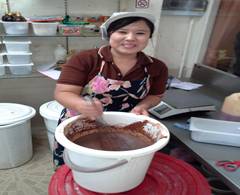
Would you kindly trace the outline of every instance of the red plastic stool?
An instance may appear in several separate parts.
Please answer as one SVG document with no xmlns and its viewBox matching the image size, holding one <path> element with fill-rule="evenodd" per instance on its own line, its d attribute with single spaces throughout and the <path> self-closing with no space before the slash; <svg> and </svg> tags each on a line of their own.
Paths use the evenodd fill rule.
<svg viewBox="0 0 240 195">
<path fill-rule="evenodd" d="M 137 187 L 132 190 L 126 192 L 120 193 L 114 193 L 114 195 L 211 195 L 210 187 L 206 179 L 194 168 L 190 165 L 183 161 L 174 158 L 168 155 L 158 152 L 154 156 L 145 178 L 143 182 Z M 65 165 L 62 165 L 52 177 L 49 186 L 48 190 L 50 195 L 100 195 L 101 193 L 92 192 L 83 188 L 74 182 L 71 170 Z"/>
</svg>

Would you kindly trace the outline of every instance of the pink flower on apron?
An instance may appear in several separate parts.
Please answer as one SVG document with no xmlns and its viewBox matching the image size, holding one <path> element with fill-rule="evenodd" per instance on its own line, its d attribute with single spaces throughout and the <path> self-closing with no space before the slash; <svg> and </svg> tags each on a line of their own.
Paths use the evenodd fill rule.
<svg viewBox="0 0 240 195">
<path fill-rule="evenodd" d="M 91 87 L 93 92 L 97 94 L 101 94 L 109 91 L 108 87 L 109 83 L 108 81 L 103 78 L 105 77 L 99 76 L 95 76 L 90 85 Z"/>
<path fill-rule="evenodd" d="M 109 84 L 109 89 L 112 90 L 118 90 L 120 87 L 129 88 L 131 87 L 131 83 L 128 81 L 122 81 L 118 80 L 108 79 L 110 86 Z"/>
</svg>

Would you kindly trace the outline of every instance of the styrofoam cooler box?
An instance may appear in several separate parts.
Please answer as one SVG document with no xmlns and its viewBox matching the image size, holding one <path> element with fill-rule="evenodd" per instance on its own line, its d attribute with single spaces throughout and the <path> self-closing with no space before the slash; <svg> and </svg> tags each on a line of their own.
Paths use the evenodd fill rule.
<svg viewBox="0 0 240 195">
<path fill-rule="evenodd" d="M 46 35 L 56 35 L 57 31 L 57 28 L 59 24 L 58 22 L 32 22 L 33 31 L 35 35 L 41 35 L 39 36 Z"/>
<path fill-rule="evenodd" d="M 31 63 L 29 64 L 18 64 L 14 65 L 12 64 L 8 64 L 9 69 L 11 74 L 18 75 L 24 75 L 31 74 L 32 72 L 32 66 L 35 64 Z"/>
<path fill-rule="evenodd" d="M 4 39 L 3 42 L 5 44 L 7 52 L 23 52 L 28 53 L 30 51 L 30 47 L 31 41 L 27 39 L 19 38 L 10 38 L 12 39 L 7 38 L 9 39 Z"/>
<path fill-rule="evenodd" d="M 8 63 L 11 64 L 29 64 L 33 61 L 31 59 L 32 53 L 15 52 L 10 52 L 12 53 L 5 53 L 6 57 L 7 55 Z"/>
<path fill-rule="evenodd" d="M 28 32 L 29 27 L 29 23 L 27 22 L 16 22 L 10 21 L 12 22 L 1 21 L 1 22 L 3 25 L 6 33 L 9 34 L 16 35 L 27 34 Z"/>
</svg>

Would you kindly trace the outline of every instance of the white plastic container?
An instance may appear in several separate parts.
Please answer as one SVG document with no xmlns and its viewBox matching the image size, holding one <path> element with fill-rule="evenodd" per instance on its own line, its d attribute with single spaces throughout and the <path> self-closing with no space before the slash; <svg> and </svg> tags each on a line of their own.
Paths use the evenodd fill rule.
<svg viewBox="0 0 240 195">
<path fill-rule="evenodd" d="M 52 101 L 44 103 L 40 106 L 39 111 L 40 115 L 43 117 L 45 125 L 47 129 L 48 140 L 49 142 L 50 150 L 53 151 L 54 140 L 54 136 L 55 132 L 61 112 L 62 111 L 64 107 L 56 101 Z"/>
<path fill-rule="evenodd" d="M 46 35 L 56 35 L 57 29 L 59 23 L 57 22 L 32 22 L 33 31 L 35 35 L 43 36 Z"/>
<path fill-rule="evenodd" d="M 0 53 L 0 76 L 5 75 L 5 65 L 3 65 L 3 55 L 4 54 Z"/>
<path fill-rule="evenodd" d="M 35 64 L 31 63 L 29 64 L 9 64 L 7 65 L 9 68 L 11 74 L 18 75 L 24 75 L 31 74 L 32 72 L 32 66 Z"/>
<path fill-rule="evenodd" d="M 34 108 L 25 105 L 10 103 L 0 103 L 0 157 L 1 155 L 0 162 L 0 169 L 4 169 L 16 167 L 21 165 L 31 159 L 33 152 L 32 147 L 31 126 L 30 119 L 34 116 L 36 112 Z"/>
<path fill-rule="evenodd" d="M 7 55 L 8 63 L 11 64 L 29 64 L 33 61 L 31 59 L 32 53 L 27 53 L 13 52 L 11 53 L 5 53 L 6 57 Z"/>
<path fill-rule="evenodd" d="M 5 65 L 0 64 L 0 76 L 6 75 L 5 74 Z"/>
<path fill-rule="evenodd" d="M 21 52 L 28 53 L 30 51 L 30 47 L 31 41 L 30 41 L 26 39 L 13 38 L 9 39 L 6 39 L 2 42 L 5 44 L 7 52 L 11 53 L 12 52 Z"/>
<path fill-rule="evenodd" d="M 144 180 L 146 173 L 154 155 L 154 153 L 162 148 L 168 143 L 170 135 L 168 129 L 158 121 L 149 117 L 141 115 L 136 115 L 131 113 L 115 112 L 104 112 L 103 118 L 108 124 L 117 125 L 122 124 L 124 125 L 139 121 L 147 120 L 151 123 L 155 124 L 158 126 L 152 125 L 148 126 L 145 130 L 155 137 L 158 141 L 147 147 L 135 150 L 123 151 L 108 151 L 96 150 L 80 146 L 72 142 L 64 136 L 66 135 L 68 130 L 65 126 L 82 116 L 73 117 L 62 122 L 56 129 L 55 136 L 58 142 L 65 147 L 64 155 L 66 164 L 72 169 L 74 181 L 81 186 L 89 190 L 102 193 L 114 193 L 127 191 L 136 187 Z M 162 135 L 167 137 L 160 139 L 158 138 Z"/>
<path fill-rule="evenodd" d="M 5 31 L 7 34 L 16 35 L 27 34 L 28 32 L 29 27 L 29 23 L 27 22 L 11 22 L 1 21 L 2 25 L 3 24 Z"/>
<path fill-rule="evenodd" d="M 64 47 L 63 45 L 59 44 L 58 44 L 54 51 L 54 55 L 56 62 L 63 61 L 65 61 L 67 56 L 67 51 Z"/>
<path fill-rule="evenodd" d="M 207 119 L 203 118 L 191 117 L 190 124 L 191 138 L 196 141 L 217 144 L 235 146 L 240 147 L 240 122 L 234 122 L 221 120 Z"/>
<path fill-rule="evenodd" d="M 0 65 L 3 64 L 3 57 L 4 53 L 0 53 Z"/>
</svg>

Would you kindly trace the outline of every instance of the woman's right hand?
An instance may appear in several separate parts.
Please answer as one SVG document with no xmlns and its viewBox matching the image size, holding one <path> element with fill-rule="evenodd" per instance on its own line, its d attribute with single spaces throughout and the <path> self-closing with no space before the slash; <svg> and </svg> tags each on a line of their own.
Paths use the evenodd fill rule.
<svg viewBox="0 0 240 195">
<path fill-rule="evenodd" d="M 54 96 L 57 101 L 65 107 L 76 112 L 81 114 L 93 120 L 94 120 L 103 113 L 103 106 L 101 102 L 96 98 L 94 98 L 90 101 L 85 99 L 84 97 L 79 95 L 82 92 L 83 88 L 79 86 L 62 84 L 57 84 L 55 90 Z"/>
<path fill-rule="evenodd" d="M 84 116 L 90 118 L 91 120 L 95 120 L 98 117 L 102 115 L 103 111 L 103 106 L 102 104 L 97 98 L 89 99 L 84 98 L 85 103 L 84 104 L 83 106 L 82 104 L 81 112 Z"/>
</svg>

